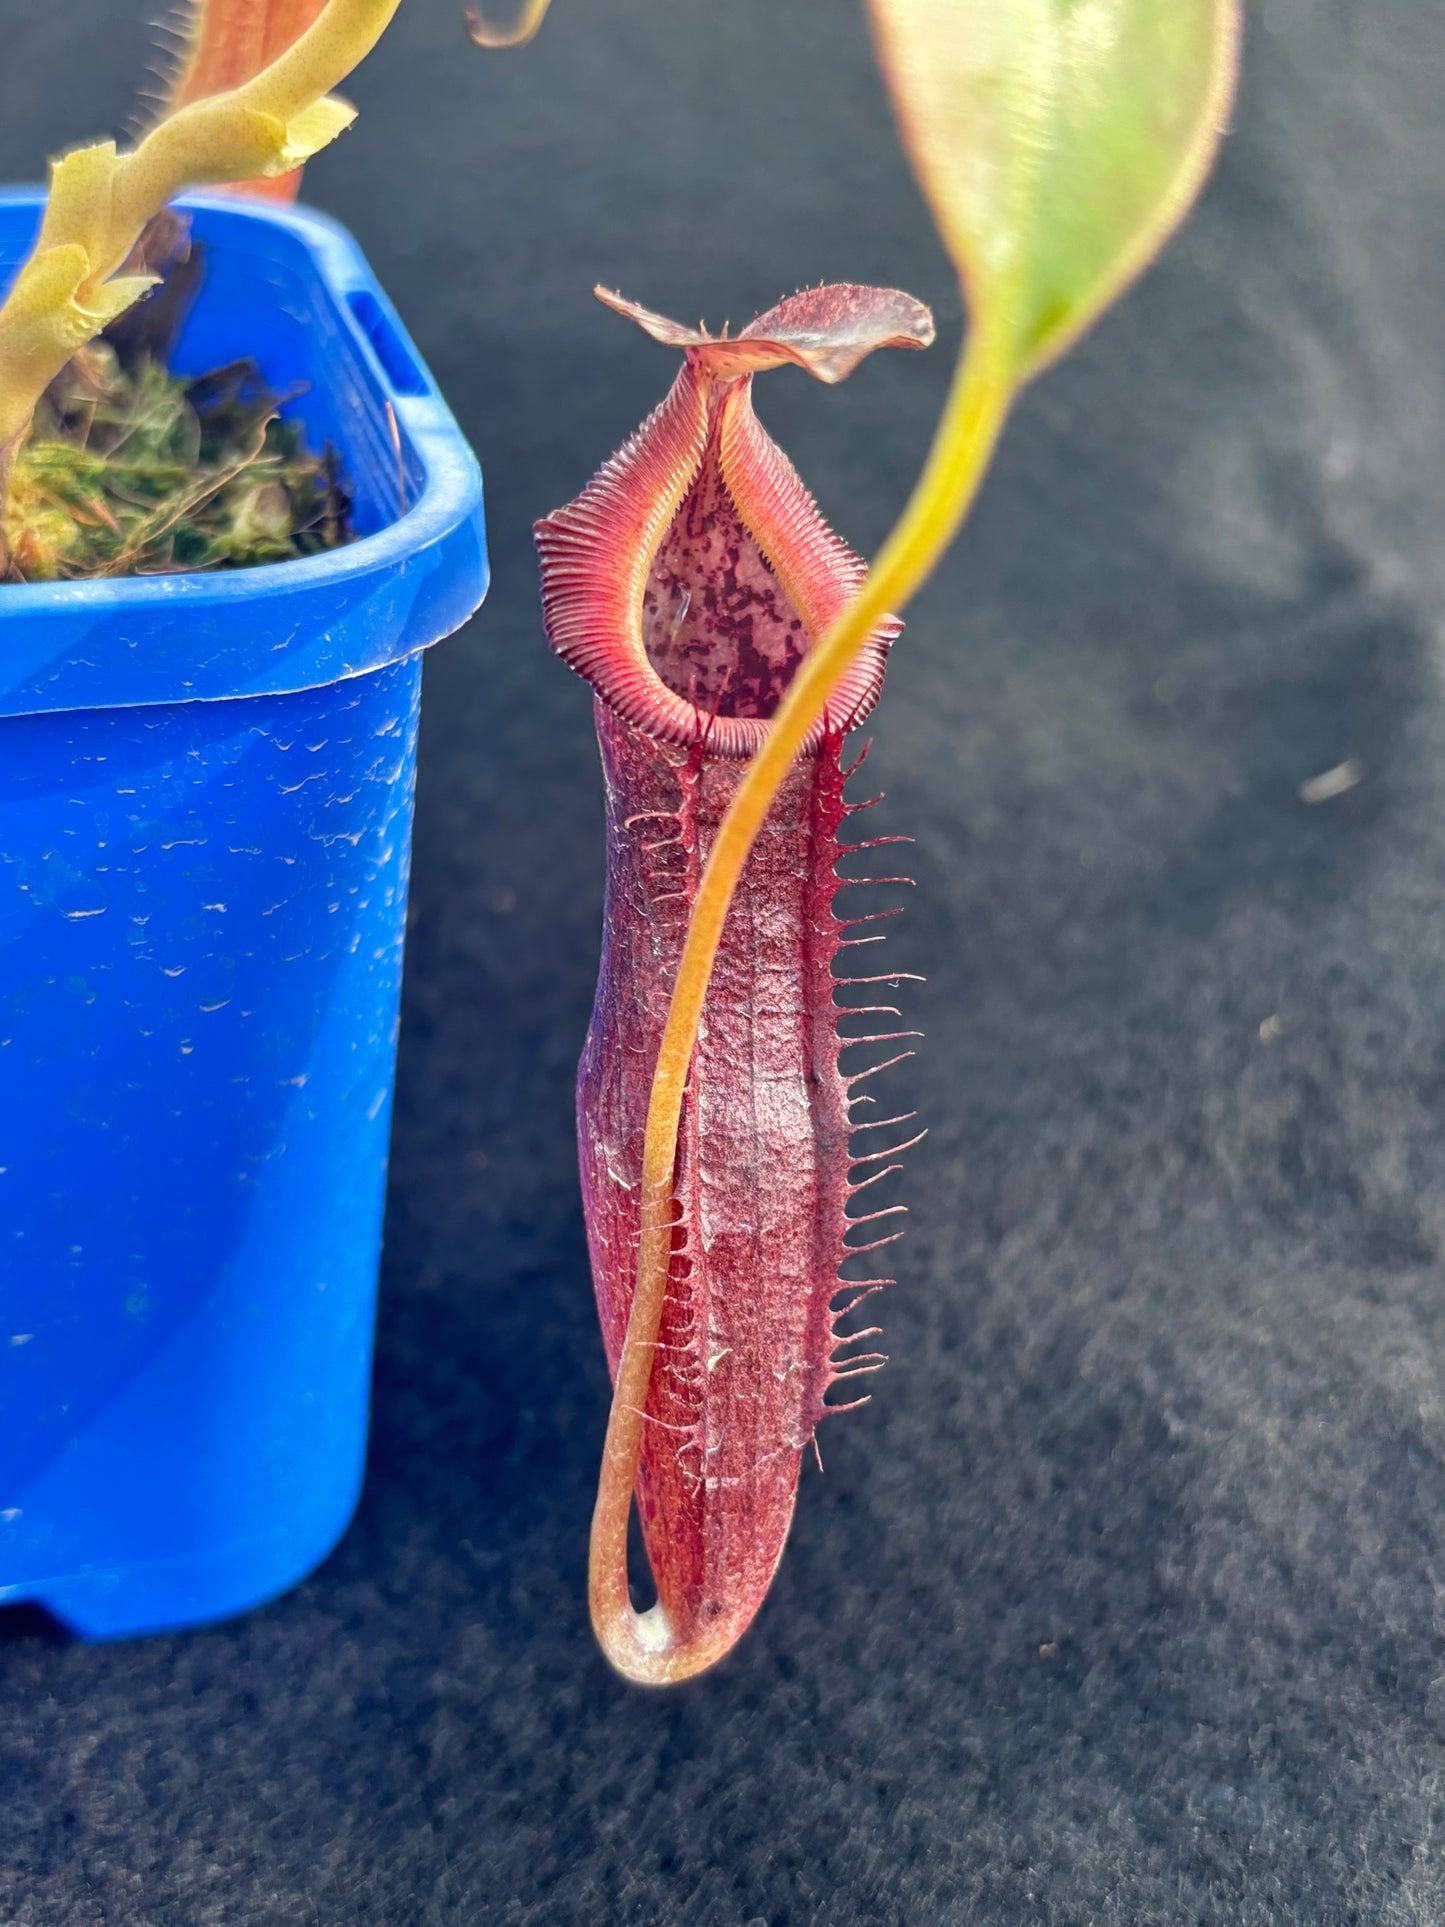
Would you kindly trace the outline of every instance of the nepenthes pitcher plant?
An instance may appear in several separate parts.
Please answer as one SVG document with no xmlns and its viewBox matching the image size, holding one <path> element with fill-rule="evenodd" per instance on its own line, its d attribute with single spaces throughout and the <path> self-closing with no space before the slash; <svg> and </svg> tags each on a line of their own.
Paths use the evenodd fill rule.
<svg viewBox="0 0 1445 1927">
<path fill-rule="evenodd" d="M 791 296 L 735 337 L 709 338 L 600 291 L 604 300 L 685 357 L 669 396 L 575 502 L 538 524 L 545 619 L 554 648 L 593 685 L 606 792 L 607 880 L 602 966 L 577 1088 L 580 1158 L 592 1267 L 609 1359 L 616 1370 L 631 1308 L 640 1234 L 642 1160 L 652 1068 L 699 882 L 726 809 L 807 651 L 858 590 L 864 566 L 828 528 L 792 466 L 756 419 L 750 394 L 756 373 L 791 362 L 832 383 L 880 345 L 925 347 L 934 329 L 925 307 L 897 291 L 833 285 Z M 677 1151 L 666 1292 L 646 1406 L 636 1493 L 661 1613 L 688 1639 L 738 1638 L 764 1597 L 788 1534 L 802 1459 L 839 1383 L 876 1368 L 882 1355 L 857 1350 L 875 1330 L 840 1335 L 840 1321 L 889 1279 L 841 1280 L 843 1262 L 898 1235 L 877 1226 L 903 1207 L 861 1203 L 909 1142 L 903 1117 L 854 1127 L 856 1090 L 881 1064 L 842 1069 L 842 1055 L 910 1033 L 841 1034 L 838 990 L 867 993 L 899 979 L 846 966 L 855 949 L 874 940 L 835 909 L 839 857 L 889 839 L 845 840 L 844 823 L 867 804 L 845 802 L 844 741 L 876 704 L 897 622 L 880 620 L 783 783 L 750 857 L 729 917 L 695 1051 Z M 852 1009 L 895 1018 L 897 1007 L 866 1002 Z"/>
<path fill-rule="evenodd" d="M 875 702 L 898 612 L 948 547 L 976 495 L 1014 400 L 1127 288 L 1181 220 L 1205 178 L 1232 99 L 1240 30 L 1238 0 L 869 0 L 876 44 L 905 145 L 959 280 L 970 322 L 935 439 L 913 493 L 869 573 L 822 526 L 803 487 L 751 414 L 750 385 L 757 370 L 789 360 L 835 380 L 875 345 L 927 338 L 927 314 L 903 295 L 855 288 L 816 289 L 781 304 L 734 340 L 713 339 L 616 300 L 612 303 L 686 358 L 673 393 L 576 502 L 538 526 L 552 645 L 593 683 L 608 796 L 608 893 L 601 977 L 578 1090 L 582 1177 L 593 1273 L 615 1387 L 592 1530 L 589 1587 L 594 1630 L 613 1665 L 637 1683 L 664 1684 L 700 1673 L 730 1649 L 756 1612 L 783 1548 L 802 1457 L 840 1372 L 834 1300 L 861 1164 L 852 1157 L 832 964 L 845 938 L 832 908 L 844 805 L 838 744 Z M 658 1600 L 639 1614 L 627 1587 L 627 1530 L 635 1494 Z"/>
</svg>

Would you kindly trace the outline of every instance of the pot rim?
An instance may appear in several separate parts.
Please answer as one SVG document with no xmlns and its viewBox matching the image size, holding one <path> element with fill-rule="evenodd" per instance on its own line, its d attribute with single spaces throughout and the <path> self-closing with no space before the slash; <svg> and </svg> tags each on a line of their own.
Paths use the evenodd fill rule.
<svg viewBox="0 0 1445 1927">
<path fill-rule="evenodd" d="M 284 694 L 366 673 L 424 649 L 460 627 L 483 600 L 489 580 L 479 465 L 355 240 L 339 223 L 311 209 L 198 193 L 175 203 L 194 217 L 197 236 L 216 251 L 235 250 L 303 281 L 357 384 L 357 424 L 389 436 L 388 409 L 397 426 L 397 458 L 417 494 L 396 518 L 339 550 L 250 569 L 79 582 L 11 585 L 0 588 L 0 716 Z M 28 244 L 45 200 L 42 188 L 0 188 L 0 263 Z M 342 442 L 343 461 L 354 465 L 361 451 Z"/>
</svg>

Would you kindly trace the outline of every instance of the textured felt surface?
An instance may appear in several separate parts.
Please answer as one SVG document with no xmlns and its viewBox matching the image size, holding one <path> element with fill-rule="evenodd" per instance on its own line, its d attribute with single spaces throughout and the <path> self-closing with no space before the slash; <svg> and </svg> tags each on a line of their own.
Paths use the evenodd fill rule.
<svg viewBox="0 0 1445 1927">
<path fill-rule="evenodd" d="M 915 833 L 918 887 L 890 958 L 930 977 L 911 1002 L 929 1041 L 890 1091 L 933 1126 L 905 1181 L 914 1219 L 882 1317 L 892 1361 L 868 1410 L 828 1426 L 774 1594 L 741 1651 L 715 1677 L 659 1698 L 619 1686 L 593 1649 L 582 1598 L 587 1520 L 607 1393 L 585 1271 L 570 1135 L 570 1078 L 589 1006 L 599 912 L 599 799 L 587 693 L 543 649 L 528 535 L 662 394 L 672 360 L 590 301 L 594 278 L 677 315 L 738 320 L 819 276 L 895 282 L 938 304 L 943 341 L 930 357 L 880 357 L 833 394 L 786 373 L 759 383 L 759 408 L 851 541 L 876 543 L 925 441 L 959 323 L 956 296 L 894 145 L 853 0 L 668 7 L 649 0 L 562 0 L 534 49 L 490 58 L 466 47 L 453 0 L 407 0 L 389 41 L 352 85 L 360 126 L 312 170 L 310 195 L 358 231 L 485 460 L 497 571 L 488 610 L 431 661 L 370 1478 L 357 1522 L 332 1560 L 294 1595 L 234 1626 L 103 1650 L 52 1644 L 12 1619 L 0 1651 L 0 1917 L 26 1926 L 641 1923 L 1425 1923 L 1445 1919 L 1445 1359 L 1441 1115 L 1445 1094 L 1445 697 L 1441 685 L 1445 157 L 1440 22 L 1419 0 L 1258 0 L 1235 132 L 1199 215 L 1145 285 L 1021 406 L 979 513 L 897 649 L 873 752 L 891 827 Z M 45 150 L 122 121 L 146 41 L 137 0 L 9 0 L 0 68 L 0 177 L 33 178 Z M 1304 802 L 1298 786 L 1352 758 L 1363 779 L 1332 801 Z"/>
</svg>

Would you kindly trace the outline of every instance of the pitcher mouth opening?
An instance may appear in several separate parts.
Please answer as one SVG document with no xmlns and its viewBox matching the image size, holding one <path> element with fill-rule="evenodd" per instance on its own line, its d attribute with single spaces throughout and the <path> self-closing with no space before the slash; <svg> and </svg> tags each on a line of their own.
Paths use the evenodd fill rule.
<svg viewBox="0 0 1445 1927">
<path fill-rule="evenodd" d="M 546 619 L 553 646 L 624 720 L 660 742 L 705 748 L 719 760 L 746 759 L 756 752 L 804 657 L 863 582 L 866 566 L 831 531 L 787 459 L 764 431 L 752 409 L 750 373 L 717 375 L 701 350 L 691 350 L 670 394 L 639 431 L 573 503 L 537 525 Z M 879 624 L 840 689 L 835 709 L 804 744 L 807 754 L 856 726 L 872 710 L 881 689 L 887 653 L 901 626 L 890 619 Z"/>
<path fill-rule="evenodd" d="M 702 459 L 652 559 L 643 596 L 640 630 L 644 654 L 663 683 L 702 715 L 721 720 L 770 720 L 813 640 L 777 573 L 741 514 L 724 479 L 714 419 Z"/>
</svg>

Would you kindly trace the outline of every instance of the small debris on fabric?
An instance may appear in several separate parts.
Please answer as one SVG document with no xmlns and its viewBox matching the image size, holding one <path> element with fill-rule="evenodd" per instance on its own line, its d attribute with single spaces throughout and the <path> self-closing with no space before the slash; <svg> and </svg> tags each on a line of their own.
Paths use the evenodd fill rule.
<svg viewBox="0 0 1445 1927">
<path fill-rule="evenodd" d="M 1363 765 L 1355 759 L 1347 760 L 1299 784 L 1297 793 L 1301 801 L 1308 805 L 1315 805 L 1332 799 L 1345 793 L 1359 784 L 1365 774 Z"/>
</svg>

